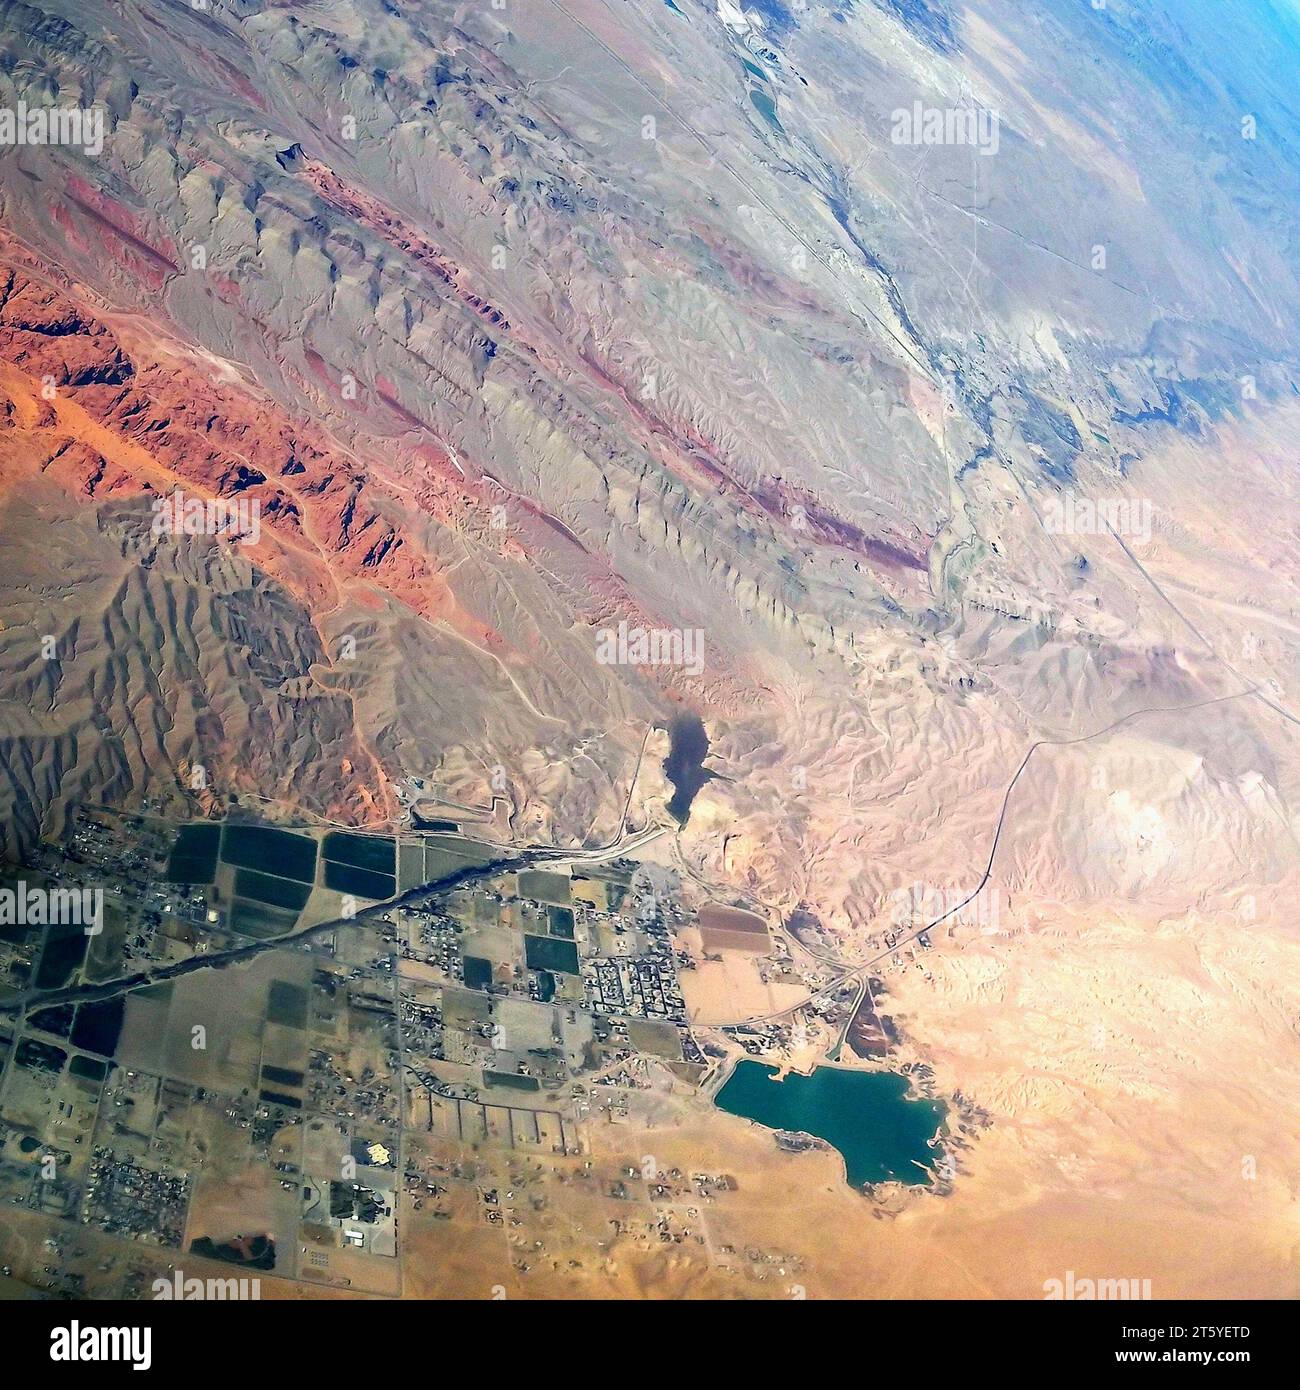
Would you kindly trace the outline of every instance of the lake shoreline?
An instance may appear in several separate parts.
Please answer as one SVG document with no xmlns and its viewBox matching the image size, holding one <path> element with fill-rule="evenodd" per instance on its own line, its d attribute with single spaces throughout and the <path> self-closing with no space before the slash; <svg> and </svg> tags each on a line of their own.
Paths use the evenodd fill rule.
<svg viewBox="0 0 1300 1390">
<path fill-rule="evenodd" d="M 810 1147 L 834 1149 L 840 1160 L 846 1184 L 862 1193 L 887 1182 L 919 1187 L 933 1182 L 936 1144 L 941 1138 L 947 1110 L 940 1102 L 909 1095 L 911 1080 L 895 1072 L 870 1072 L 837 1064 L 819 1064 L 807 1072 L 780 1068 L 748 1058 L 739 1058 L 713 1094 L 713 1106 L 767 1130 L 780 1145 L 780 1135 L 807 1137 Z M 801 1149 L 782 1144 L 791 1153 Z"/>
</svg>

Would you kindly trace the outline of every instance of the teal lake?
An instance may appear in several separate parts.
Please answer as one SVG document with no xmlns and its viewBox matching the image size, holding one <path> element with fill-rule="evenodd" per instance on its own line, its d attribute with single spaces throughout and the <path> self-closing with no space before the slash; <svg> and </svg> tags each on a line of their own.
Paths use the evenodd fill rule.
<svg viewBox="0 0 1300 1390">
<path fill-rule="evenodd" d="M 843 1155 L 848 1183 L 855 1188 L 884 1181 L 923 1184 L 929 1177 L 915 1162 L 933 1166 L 939 1154 L 928 1145 L 943 1122 L 945 1109 L 937 1102 L 907 1097 L 908 1079 L 891 1073 L 868 1073 L 821 1066 L 808 1076 L 791 1073 L 781 1082 L 772 1081 L 778 1069 L 755 1061 L 741 1060 L 716 1097 L 718 1107 L 731 1114 L 750 1119 L 770 1129 L 803 1132 L 825 1140 Z"/>
</svg>

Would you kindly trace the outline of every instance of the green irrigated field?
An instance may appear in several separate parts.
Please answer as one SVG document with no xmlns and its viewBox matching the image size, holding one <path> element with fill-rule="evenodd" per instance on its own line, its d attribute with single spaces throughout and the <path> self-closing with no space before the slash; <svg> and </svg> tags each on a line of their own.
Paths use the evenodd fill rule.
<svg viewBox="0 0 1300 1390">
<path fill-rule="evenodd" d="M 393 837 L 338 831 L 331 831 L 325 835 L 322 846 L 323 859 L 391 876 L 396 873 L 396 852 Z"/>
<path fill-rule="evenodd" d="M 316 842 L 308 836 L 272 827 L 226 824 L 222 838 L 221 857 L 228 864 L 294 879 L 309 884 L 314 881 L 317 849 Z"/>
</svg>

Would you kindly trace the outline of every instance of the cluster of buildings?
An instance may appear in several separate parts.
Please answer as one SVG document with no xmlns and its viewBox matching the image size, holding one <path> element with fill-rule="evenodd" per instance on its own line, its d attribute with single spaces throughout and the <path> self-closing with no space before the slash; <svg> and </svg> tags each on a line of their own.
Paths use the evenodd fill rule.
<svg viewBox="0 0 1300 1390">
<path fill-rule="evenodd" d="M 108 1233 L 117 1234 L 168 1247 L 179 1247 L 182 1241 L 190 1193 L 189 1176 L 144 1167 L 129 1158 L 120 1157 L 107 1147 L 97 1146 L 94 1151 L 82 1201 L 81 1221 Z"/>
</svg>

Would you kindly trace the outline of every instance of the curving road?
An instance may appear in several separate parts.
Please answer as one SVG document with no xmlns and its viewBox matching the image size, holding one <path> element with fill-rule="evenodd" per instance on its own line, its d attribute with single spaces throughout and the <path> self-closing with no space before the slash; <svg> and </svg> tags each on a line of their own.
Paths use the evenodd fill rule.
<svg viewBox="0 0 1300 1390">
<path fill-rule="evenodd" d="M 1156 713 L 1184 713 L 1257 694 L 1254 686 L 1233 693 L 1183 705 L 1145 707 L 1134 711 L 1091 733 L 1063 739 L 1039 739 L 1030 745 L 1005 790 L 993 835 L 986 866 L 979 882 L 970 894 L 936 918 L 902 938 L 892 947 L 841 974 L 828 984 L 810 993 L 800 1002 L 775 1012 L 711 1026 L 727 1029 L 774 1021 L 797 1013 L 815 1000 L 836 992 L 847 984 L 859 981 L 870 968 L 958 913 L 978 897 L 990 880 L 1013 791 L 1038 749 L 1044 747 L 1076 745 L 1101 737 L 1137 718 Z"/>
</svg>

